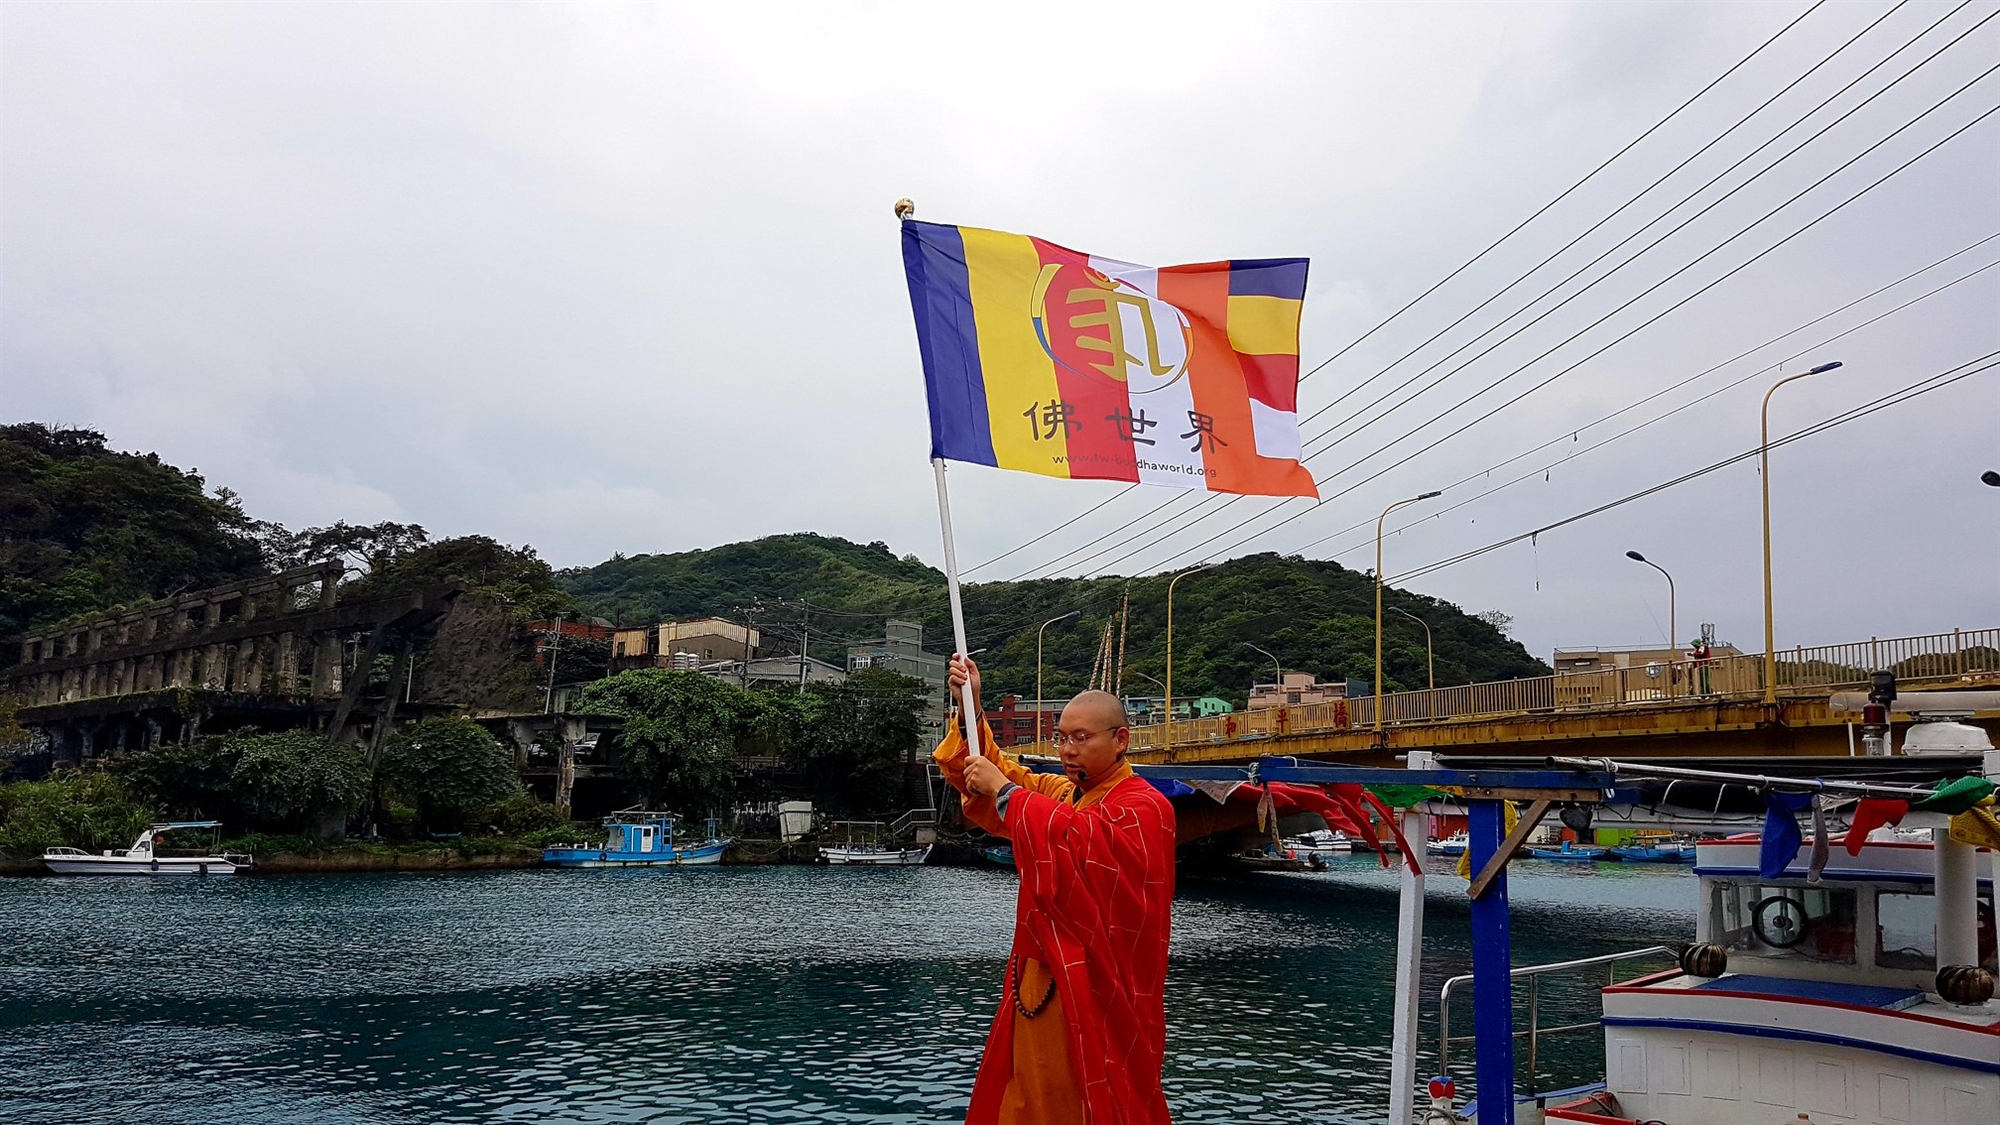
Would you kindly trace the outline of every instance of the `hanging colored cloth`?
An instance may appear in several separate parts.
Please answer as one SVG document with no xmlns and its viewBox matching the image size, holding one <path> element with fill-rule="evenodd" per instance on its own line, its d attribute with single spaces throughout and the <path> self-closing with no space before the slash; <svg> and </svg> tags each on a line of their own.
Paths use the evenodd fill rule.
<svg viewBox="0 0 2000 1125">
<path fill-rule="evenodd" d="M 1402 809 L 1450 794 L 1445 790 L 1426 785 L 1374 784 L 1364 788 L 1392 808 Z"/>
<path fill-rule="evenodd" d="M 1878 798 L 1861 798 L 1851 815 L 1849 829 L 1844 840 L 1844 846 L 1850 856 L 1857 856 L 1870 833 L 1878 827 L 1892 827 L 1900 823 L 1911 807 L 1908 801 Z"/>
<path fill-rule="evenodd" d="M 1811 797 L 1807 794 L 1788 794 L 1771 791 L 1766 793 L 1766 813 L 1761 839 L 1759 862 L 1760 875 L 1765 879 L 1778 878 L 1797 854 L 1803 842 L 1797 816 L 1808 807 Z"/>
<path fill-rule="evenodd" d="M 1810 884 L 1818 885 L 1823 879 L 1823 873 L 1829 858 L 1829 843 L 1823 796 L 1817 792 L 1811 796 L 1810 807 L 1813 836 L 1808 862 L 1807 879 Z"/>
<path fill-rule="evenodd" d="M 1924 811 L 1955 815 L 1981 803 L 1995 791 L 1995 784 L 1985 777 L 1970 776 L 1939 783 L 1930 795 L 1910 802 L 1910 809 L 1917 811 Z"/>
<path fill-rule="evenodd" d="M 1952 840 L 1958 843 L 2000 851 L 2000 819 L 1989 808 L 1975 807 L 1953 817 L 1950 822 L 1949 835 Z"/>
</svg>

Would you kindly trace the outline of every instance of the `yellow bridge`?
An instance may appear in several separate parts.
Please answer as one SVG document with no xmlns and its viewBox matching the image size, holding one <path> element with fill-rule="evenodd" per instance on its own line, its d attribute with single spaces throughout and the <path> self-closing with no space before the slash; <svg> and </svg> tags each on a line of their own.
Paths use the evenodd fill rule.
<svg viewBox="0 0 2000 1125">
<path fill-rule="evenodd" d="M 1387 764 L 1410 751 L 1612 756 L 1842 755 L 1853 752 L 1855 714 L 1831 710 L 1830 697 L 1836 691 L 1866 690 L 1873 670 L 1894 672 L 1900 692 L 2000 687 L 2000 630 L 1990 628 L 1790 650 L 1776 655 L 1775 702 L 1766 702 L 1764 654 L 1756 654 L 1474 684 L 1172 722 L 1133 729 L 1132 759 L 1144 763 L 1239 763 L 1270 755 L 1341 758 L 1359 764 Z M 2000 713 L 1981 713 L 1972 720 L 1990 730 L 2000 729 Z M 1045 743 L 1033 752 L 1054 753 Z"/>
</svg>

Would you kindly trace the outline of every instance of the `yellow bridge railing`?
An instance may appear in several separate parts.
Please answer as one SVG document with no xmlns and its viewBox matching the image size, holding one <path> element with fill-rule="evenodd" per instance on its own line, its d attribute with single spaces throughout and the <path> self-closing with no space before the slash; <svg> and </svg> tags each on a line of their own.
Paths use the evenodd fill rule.
<svg viewBox="0 0 2000 1125">
<path fill-rule="evenodd" d="M 1398 726 L 1543 713 L 1560 714 L 1609 710 L 1633 705 L 1762 698 L 1764 690 L 1764 657 L 1762 653 L 1587 671 L 1408 692 L 1173 721 L 1173 740 L 1178 746 L 1374 727 L 1379 704 L 1383 724 Z M 1890 670 L 1904 687 L 2000 679 L 2000 627 L 1799 648 L 1777 654 L 1776 687 L 1781 695 L 1819 695 L 1838 690 L 1867 687 L 1871 671 Z M 1165 724 L 1134 728 L 1131 743 L 1136 750 L 1166 747 Z M 1031 752 L 1053 753 L 1045 742 Z"/>
</svg>

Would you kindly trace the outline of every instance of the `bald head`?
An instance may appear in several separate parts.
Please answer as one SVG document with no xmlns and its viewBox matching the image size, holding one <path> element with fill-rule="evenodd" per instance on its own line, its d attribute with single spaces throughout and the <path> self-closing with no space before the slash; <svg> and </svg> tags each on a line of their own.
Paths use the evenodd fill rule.
<svg viewBox="0 0 2000 1125">
<path fill-rule="evenodd" d="M 1130 727 L 1129 717 L 1120 699 L 1111 693 L 1100 690 L 1088 690 L 1073 697 L 1064 710 L 1064 722 L 1074 721 L 1085 724 L 1094 729 Z"/>
</svg>

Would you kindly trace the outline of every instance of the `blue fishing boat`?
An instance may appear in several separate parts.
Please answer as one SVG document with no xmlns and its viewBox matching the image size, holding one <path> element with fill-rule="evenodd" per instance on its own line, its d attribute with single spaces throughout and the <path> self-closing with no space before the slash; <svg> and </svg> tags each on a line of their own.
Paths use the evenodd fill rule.
<svg viewBox="0 0 2000 1125">
<path fill-rule="evenodd" d="M 718 836 L 716 818 L 706 820 L 706 839 L 685 842 L 676 839 L 677 819 L 669 814 L 630 810 L 607 817 L 603 823 L 608 835 L 602 846 L 566 845 L 543 849 L 543 862 L 559 867 L 685 866 L 718 864 L 725 850 L 735 841 Z"/>
<path fill-rule="evenodd" d="M 1604 857 L 1608 853 L 1606 848 L 1593 845 L 1578 845 L 1565 840 L 1560 848 L 1527 848 L 1529 856 L 1540 859 L 1573 862 L 1594 862 Z"/>
<path fill-rule="evenodd" d="M 1015 858 L 1011 846 L 996 846 L 981 849 L 981 854 L 987 861 L 996 865 L 1011 868 L 1015 867 Z"/>
<path fill-rule="evenodd" d="M 1637 843 L 1610 847 L 1610 855 L 1614 858 L 1625 862 L 1646 863 L 1693 863 L 1696 851 L 1692 845 L 1670 842 L 1657 844 Z"/>
</svg>

